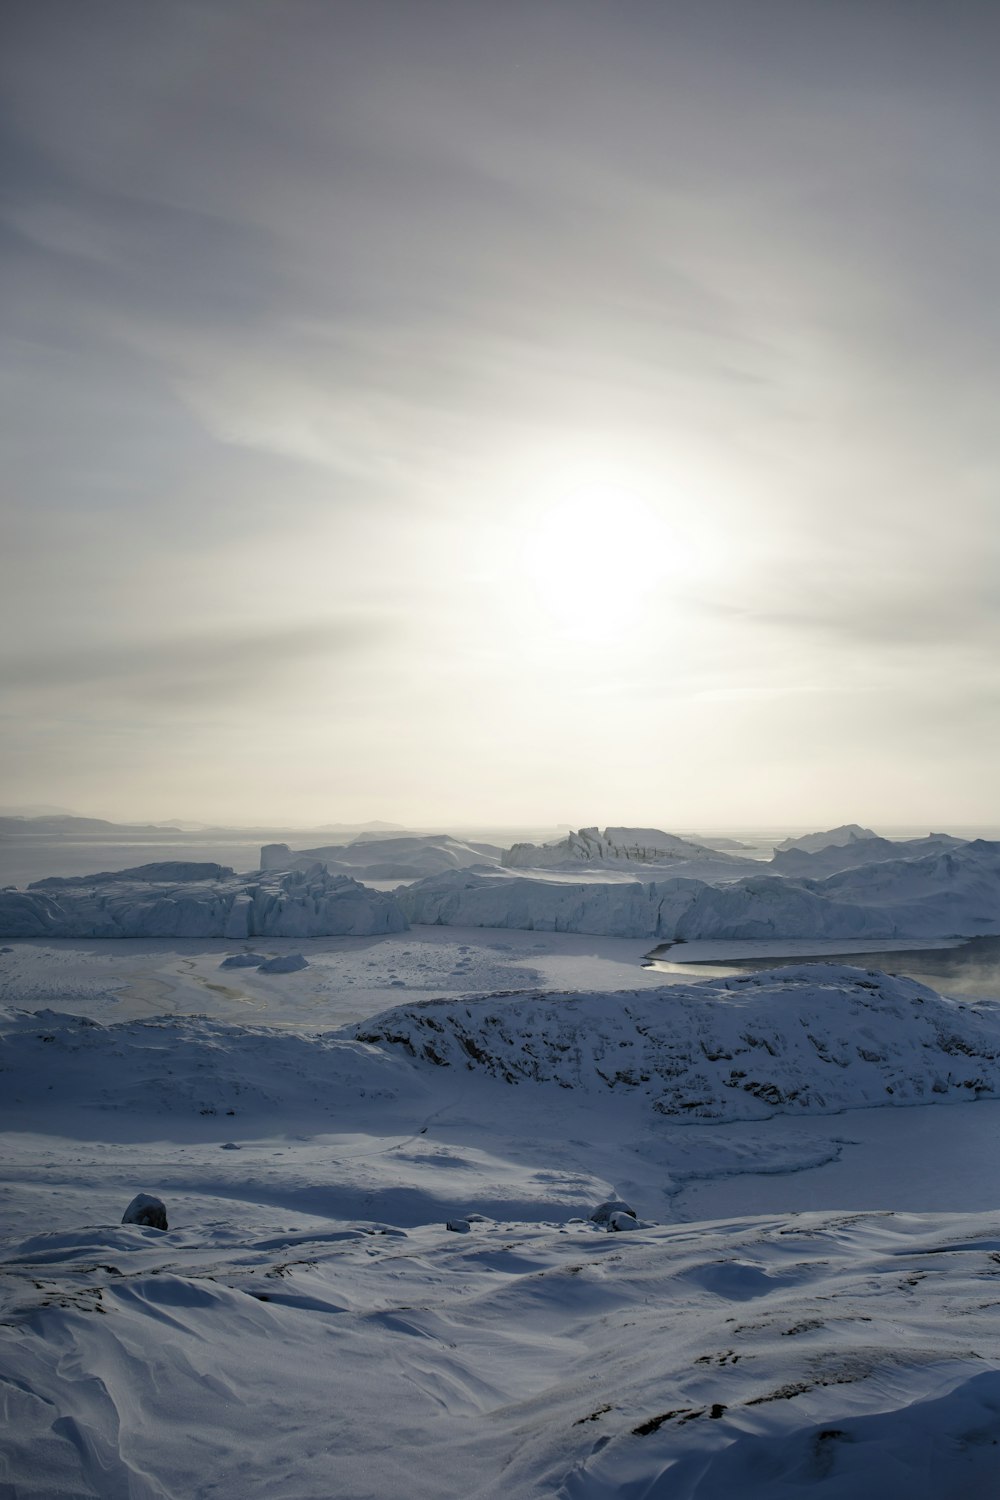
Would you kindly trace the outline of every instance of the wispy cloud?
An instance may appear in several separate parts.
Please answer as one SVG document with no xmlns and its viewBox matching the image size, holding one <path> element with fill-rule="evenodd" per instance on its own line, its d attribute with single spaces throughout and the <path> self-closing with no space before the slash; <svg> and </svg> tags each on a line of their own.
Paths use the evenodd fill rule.
<svg viewBox="0 0 1000 1500">
<path fill-rule="evenodd" d="M 364 6 L 193 0 L 158 8 L 111 0 L 89 5 L 14 5 L 0 63 L 7 144 L 0 205 L 0 260 L 7 288 L 0 365 L 6 415 L 4 493 L 14 515 L 0 560 L 10 691 L 26 711 L 16 766 L 26 800 L 73 801 L 72 787 L 32 786 L 31 722 L 52 746 L 66 704 L 78 715 L 65 765 L 118 754 L 93 727 L 132 711 L 134 725 L 217 714 L 204 742 L 244 766 L 233 800 L 256 794 L 265 747 L 247 743 L 244 711 L 258 694 L 318 691 L 297 729 L 317 768 L 295 790 L 302 803 L 323 796 L 328 745 L 363 816 L 388 784 L 409 788 L 387 817 L 458 815 L 456 760 L 477 771 L 484 811 L 502 778 L 532 817 L 579 746 L 574 726 L 610 702 L 634 743 L 625 749 L 608 730 L 574 783 L 582 797 L 649 791 L 639 817 L 653 817 L 663 742 L 692 798 L 685 822 L 710 817 L 719 778 L 739 776 L 764 808 L 773 733 L 797 735 L 806 762 L 832 767 L 854 731 L 829 705 L 855 692 L 897 704 L 867 743 L 873 785 L 902 752 L 894 727 L 926 712 L 926 683 L 948 696 L 951 723 L 981 735 L 997 621 L 996 263 L 1000 193 L 994 170 L 996 10 L 969 0 L 951 8 L 709 0 L 699 6 L 564 0 L 473 7 L 460 0 L 371 0 Z M 566 590 L 564 558 L 521 567 L 545 506 L 566 501 L 588 470 L 632 489 L 702 561 L 664 583 L 642 554 L 633 567 L 658 578 L 622 635 L 583 647 L 552 627 L 544 570 Z M 576 552 L 580 594 L 602 602 L 631 580 Z M 956 780 L 943 760 L 932 785 L 947 800 Z M 152 733 L 141 774 L 156 785 Z"/>
</svg>

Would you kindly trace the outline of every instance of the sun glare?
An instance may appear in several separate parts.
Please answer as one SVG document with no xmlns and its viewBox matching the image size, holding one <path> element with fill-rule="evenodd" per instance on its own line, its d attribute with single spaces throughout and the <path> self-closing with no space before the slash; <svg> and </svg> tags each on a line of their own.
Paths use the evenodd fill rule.
<svg viewBox="0 0 1000 1500">
<path fill-rule="evenodd" d="M 639 620 L 650 598 L 665 577 L 683 570 L 689 549 L 678 531 L 673 531 L 649 504 L 628 487 L 605 484 L 577 487 L 530 516 L 522 542 L 523 579 L 531 599 L 559 632 L 572 639 L 614 640 Z"/>
</svg>

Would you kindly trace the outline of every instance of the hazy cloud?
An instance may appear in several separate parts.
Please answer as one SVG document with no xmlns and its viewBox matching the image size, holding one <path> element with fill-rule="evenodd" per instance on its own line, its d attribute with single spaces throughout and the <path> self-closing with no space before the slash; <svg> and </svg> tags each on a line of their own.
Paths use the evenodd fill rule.
<svg viewBox="0 0 1000 1500">
<path fill-rule="evenodd" d="M 259 691 L 316 693 L 284 726 L 304 769 L 274 815 L 371 816 L 407 821 L 482 816 L 577 817 L 573 797 L 615 821 L 671 817 L 664 776 L 693 822 L 724 818 L 718 787 L 742 788 L 762 817 L 789 797 L 788 818 L 878 817 L 878 798 L 896 796 L 895 821 L 934 799 L 943 816 L 991 762 L 989 664 L 997 643 L 1000 450 L 995 432 L 1000 224 L 995 66 L 1000 14 L 982 0 L 947 7 L 827 0 L 674 1 L 514 0 L 501 6 L 395 0 L 182 0 L 158 9 L 124 0 L 10 0 L 0 65 L 0 266 L 6 289 L 0 375 L 5 423 L 3 590 L 10 689 L 26 707 L 7 762 L 8 800 L 93 798 L 103 760 L 139 816 L 177 725 L 202 714 L 204 754 L 234 764 L 226 805 L 253 815 L 275 742 L 247 738 L 243 710 Z M 611 515 L 623 490 L 655 516 L 659 543 L 612 544 L 581 517 L 559 547 L 546 518 L 595 485 Z M 892 778 L 931 687 L 976 745 Z M 224 815 L 192 756 L 174 810 Z M 770 777 L 777 735 L 796 739 L 801 774 Z M 865 761 L 844 703 L 853 693 L 870 719 Z M 327 805 L 331 764 L 342 802 Z"/>
</svg>

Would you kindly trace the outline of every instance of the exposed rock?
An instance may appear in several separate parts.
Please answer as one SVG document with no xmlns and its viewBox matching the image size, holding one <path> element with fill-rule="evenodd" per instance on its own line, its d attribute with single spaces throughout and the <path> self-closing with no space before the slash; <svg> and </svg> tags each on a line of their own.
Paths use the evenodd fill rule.
<svg viewBox="0 0 1000 1500">
<path fill-rule="evenodd" d="M 267 962 L 266 955 L 254 953 L 245 953 L 226 957 L 220 964 L 220 968 L 229 969 L 259 967 Z"/>
<path fill-rule="evenodd" d="M 458 1233 L 469 1233 L 471 1228 L 469 1220 L 462 1218 L 455 1218 L 447 1221 L 445 1226 L 447 1230 Z"/>
<path fill-rule="evenodd" d="M 265 974 L 278 974 L 296 972 L 310 966 L 307 960 L 302 953 L 292 953 L 260 962 L 258 972 Z"/>
<path fill-rule="evenodd" d="M 159 1198 L 144 1193 L 140 1193 L 135 1196 L 126 1209 L 121 1223 L 132 1223 L 166 1231 L 168 1227 L 165 1205 Z"/>
<path fill-rule="evenodd" d="M 619 1200 L 608 1200 L 597 1206 L 590 1216 L 590 1222 L 603 1226 L 609 1226 L 614 1215 L 620 1214 L 636 1219 L 635 1210 L 626 1202 Z"/>
</svg>

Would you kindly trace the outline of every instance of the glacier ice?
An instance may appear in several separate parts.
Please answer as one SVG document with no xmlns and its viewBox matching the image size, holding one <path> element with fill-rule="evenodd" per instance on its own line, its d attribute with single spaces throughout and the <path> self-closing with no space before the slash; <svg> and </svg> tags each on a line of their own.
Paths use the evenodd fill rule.
<svg viewBox="0 0 1000 1500">
<path fill-rule="evenodd" d="M 394 895 L 369 889 L 347 876 L 331 875 L 318 865 L 305 872 L 235 874 L 225 870 L 217 877 L 175 881 L 162 875 L 162 866 L 146 866 L 137 871 L 81 878 L 58 884 L 43 881 L 24 890 L 0 890 L 0 937 L 79 937 L 102 938 L 216 937 L 237 940 L 265 937 L 302 938 L 346 935 L 363 936 L 404 931 L 408 923 Z"/>
</svg>

